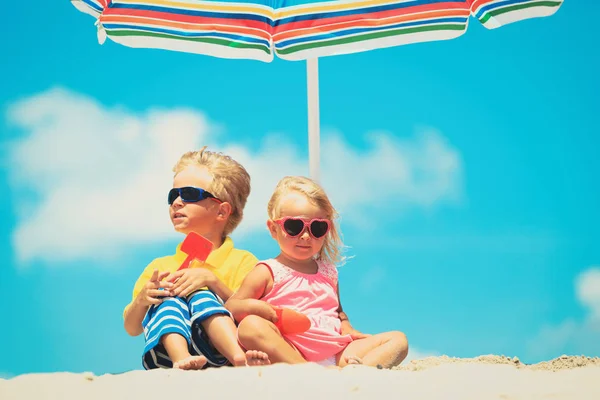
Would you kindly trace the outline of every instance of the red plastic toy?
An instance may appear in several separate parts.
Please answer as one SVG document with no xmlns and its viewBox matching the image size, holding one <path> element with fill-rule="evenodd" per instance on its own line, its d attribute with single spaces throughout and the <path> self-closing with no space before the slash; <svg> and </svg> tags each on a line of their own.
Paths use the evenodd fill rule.
<svg viewBox="0 0 600 400">
<path fill-rule="evenodd" d="M 181 251 L 187 254 L 187 257 L 178 269 L 179 270 L 188 268 L 190 263 L 195 259 L 201 261 L 205 261 L 212 250 L 213 246 L 212 242 L 200 235 L 194 232 L 190 232 L 186 237 L 182 243 L 181 247 Z"/>
<path fill-rule="evenodd" d="M 303 314 L 288 308 L 284 308 L 274 307 L 278 317 L 278 320 L 275 324 L 282 334 L 295 334 L 302 333 L 306 331 L 311 327 L 311 323 L 307 316 Z"/>
</svg>

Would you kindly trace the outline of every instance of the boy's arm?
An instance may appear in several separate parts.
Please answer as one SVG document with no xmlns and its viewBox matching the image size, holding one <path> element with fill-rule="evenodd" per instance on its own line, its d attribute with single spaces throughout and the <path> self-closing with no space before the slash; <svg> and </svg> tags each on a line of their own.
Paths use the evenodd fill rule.
<svg viewBox="0 0 600 400">
<path fill-rule="evenodd" d="M 158 270 L 158 266 L 155 262 L 151 262 L 145 269 L 134 285 L 132 297 L 132 301 L 125 307 L 123 315 L 124 317 L 124 327 L 127 333 L 132 336 L 137 336 L 143 333 L 143 328 L 142 323 L 149 306 L 140 295 L 147 283 L 154 279 L 154 271 Z M 159 281 L 165 277 L 168 273 L 162 273 L 156 275 L 156 280 Z M 165 281 L 163 285 L 169 285 Z"/>
<path fill-rule="evenodd" d="M 141 304 L 136 297 L 126 308 L 124 312 L 124 326 L 127 333 L 132 336 L 137 336 L 143 333 L 143 327 L 142 323 L 145 316 L 149 307 Z"/>
<path fill-rule="evenodd" d="M 243 257 L 236 272 L 235 278 L 231 284 L 232 286 L 231 288 L 234 293 L 239 289 L 247 275 L 259 264 L 259 260 L 251 253 L 246 253 Z"/>
<path fill-rule="evenodd" d="M 232 295 L 233 291 L 229 288 L 217 277 L 213 273 L 213 279 L 207 283 L 208 289 L 220 297 L 223 301 L 227 301 Z"/>
<path fill-rule="evenodd" d="M 227 309 L 231 312 L 235 320 L 239 322 L 248 315 L 257 315 L 273 322 L 277 322 L 277 318 L 274 308 L 267 303 L 259 299 L 263 297 L 267 286 L 272 283 L 272 278 L 270 270 L 263 264 L 259 264 L 248 273 L 239 289 L 229 298 L 225 305 Z"/>
</svg>

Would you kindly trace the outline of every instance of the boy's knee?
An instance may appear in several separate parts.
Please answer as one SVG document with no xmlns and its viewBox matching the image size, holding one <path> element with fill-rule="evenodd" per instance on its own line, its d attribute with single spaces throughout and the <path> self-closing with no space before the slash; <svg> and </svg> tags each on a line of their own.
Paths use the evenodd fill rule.
<svg viewBox="0 0 600 400">
<path fill-rule="evenodd" d="M 148 311 L 146 315 L 146 319 L 154 319 L 158 315 L 166 309 L 174 309 L 179 310 L 179 313 L 174 313 L 173 317 L 177 318 L 181 314 L 189 317 L 189 308 L 187 304 L 181 298 L 171 297 L 166 297 L 160 304 L 156 304 L 151 306 Z M 171 313 L 167 311 L 168 314 L 173 314 Z"/>
</svg>

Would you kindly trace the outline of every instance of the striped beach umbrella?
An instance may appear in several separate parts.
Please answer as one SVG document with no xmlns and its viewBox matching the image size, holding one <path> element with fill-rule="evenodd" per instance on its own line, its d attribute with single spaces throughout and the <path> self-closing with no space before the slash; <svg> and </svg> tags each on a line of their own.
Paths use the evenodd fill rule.
<svg viewBox="0 0 600 400">
<path fill-rule="evenodd" d="M 308 111 L 309 121 L 309 160 L 311 177 L 318 179 L 319 165 L 319 126 L 318 57 L 359 52 L 413 43 L 451 39 L 464 34 L 472 17 L 491 30 L 520 20 L 553 15 L 559 8 L 564 0 L 311 0 L 70 0 L 78 9 L 95 17 L 99 42 L 103 43 L 108 38 L 125 46 L 143 48 L 155 48 L 201 54 L 224 58 L 251 59 L 268 62 L 277 57 L 287 60 L 307 60 Z"/>
</svg>

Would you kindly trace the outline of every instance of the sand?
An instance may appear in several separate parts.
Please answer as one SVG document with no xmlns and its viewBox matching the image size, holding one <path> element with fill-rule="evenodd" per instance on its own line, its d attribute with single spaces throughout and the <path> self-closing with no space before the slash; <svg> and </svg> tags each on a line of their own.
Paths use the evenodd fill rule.
<svg viewBox="0 0 600 400">
<path fill-rule="evenodd" d="M 469 359 L 460 359 L 443 356 L 415 360 L 390 370 L 384 370 L 360 366 L 351 366 L 342 370 L 328 369 L 313 364 L 295 365 L 275 365 L 262 367 L 226 368 L 198 371 L 161 370 L 128 372 L 123 374 L 95 376 L 91 374 L 58 373 L 21 375 L 7 380 L 0 379 L 0 400 L 22 399 L 113 400 L 142 398 L 163 399 L 204 399 L 236 399 L 251 398 L 287 400 L 302 399 L 372 399 L 378 397 L 382 399 L 458 399 L 462 400 L 507 399 L 542 399 L 565 400 L 600 399 L 600 358 L 562 356 L 554 360 L 533 365 L 524 365 L 518 359 L 499 356 L 485 356 Z"/>
</svg>

